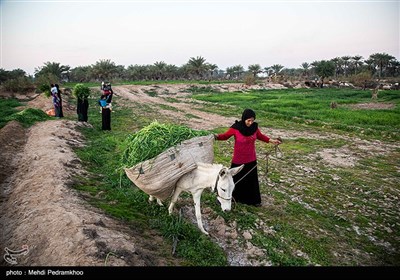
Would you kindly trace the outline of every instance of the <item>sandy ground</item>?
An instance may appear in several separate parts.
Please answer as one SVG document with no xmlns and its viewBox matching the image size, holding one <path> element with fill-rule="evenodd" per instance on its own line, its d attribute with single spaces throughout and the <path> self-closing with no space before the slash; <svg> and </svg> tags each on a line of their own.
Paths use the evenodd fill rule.
<svg viewBox="0 0 400 280">
<path fill-rule="evenodd" d="M 86 171 L 71 148 L 84 145 L 85 141 L 76 129 L 80 125 L 91 125 L 63 119 L 39 123 L 26 130 L 16 122 L 10 122 L 0 130 L 0 188 L 1 192 L 0 219 L 1 234 L 0 239 L 0 251 L 29 249 L 23 254 L 15 255 L 15 265 L 30 266 L 161 266 L 180 265 L 180 260 L 170 255 L 171 250 L 156 233 L 146 233 L 115 220 L 87 204 L 78 193 L 69 187 L 75 174 L 84 175 Z M 124 86 L 115 87 L 116 97 L 126 101 L 173 106 L 176 110 L 159 110 L 160 115 L 177 118 L 194 129 L 210 129 L 223 126 L 230 126 L 235 119 L 206 113 L 197 109 L 200 102 L 187 99 L 188 85 Z M 211 208 L 202 208 L 204 224 L 211 236 L 226 251 L 230 265 L 249 265 L 254 266 L 271 265 L 267 262 L 259 263 L 256 256 L 266 253 L 249 242 L 242 246 L 236 241 L 238 234 L 242 234 L 245 239 L 252 237 L 250 232 L 239 233 L 235 224 L 226 224 L 222 218 L 216 216 Z M 320 151 L 318 155 L 329 164 L 341 166 L 352 166 L 357 160 L 357 155 L 353 154 L 350 147 L 335 150 L 329 149 Z M 274 138 L 279 136 L 287 139 L 304 138 L 327 138 L 333 135 L 302 133 L 297 131 L 269 130 L 267 134 Z M 45 110 L 52 108 L 50 100 L 41 95 L 32 95 L 28 106 Z M 371 153 L 380 152 L 379 143 L 352 139 L 352 144 L 356 144 Z M 241 84 L 216 86 L 215 90 L 224 91 L 244 91 Z M 183 215 L 195 223 L 193 206 L 189 204 L 182 208 Z M 76 116 L 74 105 L 64 103 L 64 115 Z M 165 99 L 170 97 L 179 98 L 180 102 L 172 103 Z M 1 265 L 12 265 L 2 257 Z M 157 91 L 157 96 L 149 96 L 150 91 Z M 268 197 L 263 197 L 263 203 L 268 203 Z M 187 119 L 186 114 L 197 117 Z M 344 136 L 335 135 L 339 138 Z"/>
</svg>

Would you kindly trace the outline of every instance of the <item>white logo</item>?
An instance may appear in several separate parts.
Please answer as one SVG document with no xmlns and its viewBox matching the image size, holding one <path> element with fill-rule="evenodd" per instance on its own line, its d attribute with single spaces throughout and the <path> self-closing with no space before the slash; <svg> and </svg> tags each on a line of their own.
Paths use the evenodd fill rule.
<svg viewBox="0 0 400 280">
<path fill-rule="evenodd" d="M 5 249 L 6 253 L 4 255 L 4 260 L 9 263 L 13 265 L 17 264 L 17 261 L 16 256 L 23 255 L 27 255 L 29 251 L 28 245 L 23 245 L 21 250 L 12 250 L 6 247 Z"/>
</svg>

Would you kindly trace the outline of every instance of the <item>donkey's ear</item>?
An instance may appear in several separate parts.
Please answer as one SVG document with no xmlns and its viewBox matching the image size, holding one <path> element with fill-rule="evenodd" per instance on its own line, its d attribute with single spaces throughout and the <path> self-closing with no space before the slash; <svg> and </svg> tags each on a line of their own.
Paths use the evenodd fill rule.
<svg viewBox="0 0 400 280">
<path fill-rule="evenodd" d="M 233 176 L 235 175 L 243 169 L 244 165 L 243 163 L 242 165 L 234 168 L 229 169 L 229 173 Z"/>
</svg>

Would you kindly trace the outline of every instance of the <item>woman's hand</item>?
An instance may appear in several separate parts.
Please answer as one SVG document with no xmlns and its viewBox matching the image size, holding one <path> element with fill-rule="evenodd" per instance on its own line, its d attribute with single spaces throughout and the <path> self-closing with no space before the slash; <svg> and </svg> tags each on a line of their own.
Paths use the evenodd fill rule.
<svg viewBox="0 0 400 280">
<path fill-rule="evenodd" d="M 276 139 L 272 139 L 271 141 L 270 139 L 270 143 L 275 144 L 273 145 L 278 145 L 282 143 L 280 140 Z"/>
</svg>

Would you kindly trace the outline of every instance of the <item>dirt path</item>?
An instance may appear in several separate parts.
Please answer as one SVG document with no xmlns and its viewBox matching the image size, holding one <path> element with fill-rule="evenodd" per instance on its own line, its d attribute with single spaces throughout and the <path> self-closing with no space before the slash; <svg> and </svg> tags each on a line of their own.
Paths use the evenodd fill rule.
<svg viewBox="0 0 400 280">
<path fill-rule="evenodd" d="M 121 98 L 131 102 L 137 102 L 144 104 L 156 106 L 159 113 L 161 115 L 178 120 L 184 124 L 196 129 L 202 129 L 207 130 L 222 126 L 229 126 L 236 120 L 233 118 L 228 118 L 215 114 L 207 113 L 198 109 L 203 106 L 204 106 L 201 101 L 196 101 L 186 98 L 189 94 L 188 90 L 191 85 L 172 85 L 163 87 L 159 86 L 122 86 L 115 87 L 115 91 Z M 172 107 L 176 110 L 169 110 L 157 108 L 163 105 L 166 106 Z M 173 97 L 181 102 L 170 102 L 166 99 Z M 149 96 L 149 92 L 156 92 L 157 96 Z M 192 116 L 189 119 L 188 115 Z"/>
</svg>

